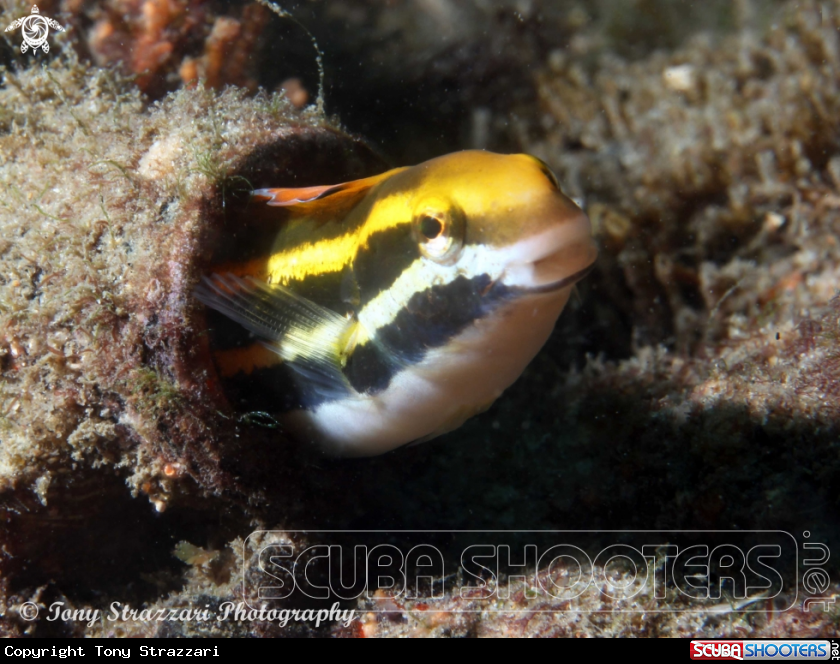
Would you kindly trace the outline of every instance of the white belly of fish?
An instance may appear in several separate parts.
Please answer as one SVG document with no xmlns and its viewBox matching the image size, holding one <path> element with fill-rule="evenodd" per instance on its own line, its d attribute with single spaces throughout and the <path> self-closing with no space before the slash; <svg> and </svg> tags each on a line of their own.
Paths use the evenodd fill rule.
<svg viewBox="0 0 840 664">
<path fill-rule="evenodd" d="M 429 439 L 457 428 L 467 419 L 489 407 L 518 377 L 548 339 L 571 291 L 571 286 L 554 292 L 526 297 L 508 304 L 489 317 L 477 321 L 443 348 L 433 350 L 419 363 L 397 374 L 386 389 L 374 396 L 362 396 L 326 403 L 313 411 L 291 413 L 291 423 L 302 435 L 322 442 L 327 450 L 340 456 L 371 456 L 381 454 L 413 441 Z"/>
</svg>

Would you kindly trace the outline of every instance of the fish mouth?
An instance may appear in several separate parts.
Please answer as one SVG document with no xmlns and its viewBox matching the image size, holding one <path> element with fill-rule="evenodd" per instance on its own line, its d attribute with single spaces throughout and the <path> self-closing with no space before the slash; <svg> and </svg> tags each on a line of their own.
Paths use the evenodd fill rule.
<svg viewBox="0 0 840 664">
<path fill-rule="evenodd" d="M 561 215 L 554 210 L 550 216 L 555 222 L 539 233 L 523 239 L 507 248 L 501 260 L 506 263 L 501 279 L 506 286 L 524 294 L 542 294 L 569 288 L 588 274 L 596 261 L 598 253 L 597 245 L 592 237 L 591 225 L 586 215 L 578 209 L 574 214 Z"/>
<path fill-rule="evenodd" d="M 517 290 L 524 293 L 531 294 L 542 294 L 555 292 L 572 286 L 584 278 L 595 268 L 594 262 L 573 274 L 552 283 L 530 287 L 519 287 Z"/>
<path fill-rule="evenodd" d="M 587 233 L 556 246 L 546 254 L 544 249 L 541 256 L 526 263 L 513 263 L 506 270 L 502 281 L 519 292 L 533 294 L 548 293 L 568 288 L 585 277 L 593 269 L 598 253 L 595 243 Z"/>
</svg>

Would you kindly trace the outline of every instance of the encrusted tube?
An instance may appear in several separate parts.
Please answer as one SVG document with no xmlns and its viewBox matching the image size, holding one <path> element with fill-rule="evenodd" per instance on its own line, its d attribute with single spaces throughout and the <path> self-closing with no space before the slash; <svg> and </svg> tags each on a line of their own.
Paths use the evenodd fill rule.
<svg viewBox="0 0 840 664">
<path fill-rule="evenodd" d="M 248 229 L 225 226 L 225 211 L 236 197 L 267 183 L 295 186 L 366 176 L 382 166 L 367 147 L 330 125 L 314 110 L 297 111 L 284 97 L 261 95 L 249 99 L 239 91 L 181 90 L 150 108 L 131 84 L 104 70 L 91 70 L 66 57 L 19 73 L 7 72 L 0 94 L 0 471 L 0 492 L 30 496 L 46 506 L 51 490 L 94 467 L 125 475 L 133 491 L 148 494 L 158 509 L 163 510 L 178 479 L 192 475 L 205 490 L 218 491 L 229 484 L 220 465 L 220 449 L 243 421 L 230 413 L 209 360 L 203 311 L 191 291 L 219 243 L 229 243 Z"/>
</svg>

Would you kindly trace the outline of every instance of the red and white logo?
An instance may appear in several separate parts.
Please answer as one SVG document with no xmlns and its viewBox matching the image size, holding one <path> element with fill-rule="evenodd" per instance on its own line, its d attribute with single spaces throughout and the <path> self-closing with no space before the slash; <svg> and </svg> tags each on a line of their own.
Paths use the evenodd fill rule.
<svg viewBox="0 0 840 664">
<path fill-rule="evenodd" d="M 690 655 L 692 660 L 743 660 L 743 644 L 739 641 L 732 641 L 711 640 L 707 641 L 692 641 L 690 645 L 691 649 Z"/>
</svg>

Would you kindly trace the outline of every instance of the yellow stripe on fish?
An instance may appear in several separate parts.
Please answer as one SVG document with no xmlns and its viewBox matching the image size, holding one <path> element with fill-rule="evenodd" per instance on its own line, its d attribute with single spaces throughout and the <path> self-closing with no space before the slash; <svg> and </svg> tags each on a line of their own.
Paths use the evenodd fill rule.
<svg viewBox="0 0 840 664">
<path fill-rule="evenodd" d="M 216 348 L 217 369 L 244 390 L 249 381 L 256 387 L 243 402 L 274 413 L 294 435 L 313 439 L 339 455 L 372 455 L 447 432 L 490 405 L 519 375 L 547 339 L 575 284 L 591 267 L 597 254 L 586 215 L 559 191 L 555 178 L 541 161 L 526 155 L 504 155 L 468 150 L 345 184 L 293 189 L 261 189 L 253 192 L 254 204 L 276 210 L 276 233 L 272 246 L 238 265 L 227 263 L 201 282 L 195 293 L 202 302 L 248 330 L 278 361 L 272 362 L 252 347 Z"/>
</svg>

